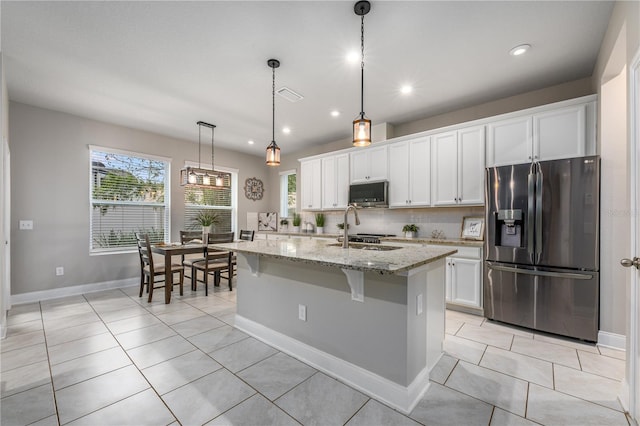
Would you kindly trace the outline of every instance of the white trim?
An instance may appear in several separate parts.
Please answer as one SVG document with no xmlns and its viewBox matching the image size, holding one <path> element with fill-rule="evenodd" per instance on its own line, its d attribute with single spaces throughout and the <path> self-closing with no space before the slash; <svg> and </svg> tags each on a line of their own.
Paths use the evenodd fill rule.
<svg viewBox="0 0 640 426">
<path fill-rule="evenodd" d="M 139 278 L 128 278 L 128 279 L 108 281 L 103 282 L 64 287 L 48 290 L 17 294 L 11 296 L 11 301 L 13 305 L 37 302 L 39 301 L 59 298 L 106 290 L 130 287 L 139 285 Z"/>
<path fill-rule="evenodd" d="M 346 361 L 301 342 L 246 318 L 236 313 L 235 320 L 235 327 L 252 336 L 300 360 L 366 394 L 390 406 L 405 414 L 409 414 L 424 395 L 429 387 L 429 371 L 426 367 L 420 372 L 409 386 L 403 386 Z"/>
<path fill-rule="evenodd" d="M 142 156 L 148 159 L 167 162 L 170 164 L 173 160 L 173 158 L 169 157 L 158 156 L 158 155 L 139 152 L 107 147 L 95 145 L 87 145 L 90 151 L 94 150 L 104 152 L 116 154 L 126 155 L 133 156 Z"/>
<path fill-rule="evenodd" d="M 624 351 L 626 350 L 626 336 L 618 334 L 602 331 L 598 331 L 597 345 L 600 346 L 607 347 Z"/>
</svg>

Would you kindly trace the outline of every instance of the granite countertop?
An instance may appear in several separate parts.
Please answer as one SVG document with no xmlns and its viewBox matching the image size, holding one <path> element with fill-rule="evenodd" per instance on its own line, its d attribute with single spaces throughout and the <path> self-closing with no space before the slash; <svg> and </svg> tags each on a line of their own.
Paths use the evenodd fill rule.
<svg viewBox="0 0 640 426">
<path fill-rule="evenodd" d="M 484 241 L 473 240 L 455 239 L 445 239 L 423 238 L 419 237 L 410 239 L 402 237 L 384 237 L 380 240 L 388 242 L 400 242 L 405 243 L 424 244 L 457 246 L 484 247 Z"/>
<path fill-rule="evenodd" d="M 396 250 L 376 251 L 351 248 L 345 249 L 339 246 L 331 246 L 327 240 L 305 239 L 289 239 L 285 240 L 268 240 L 238 241 L 233 243 L 219 244 L 212 244 L 213 247 L 261 256 L 319 265 L 363 271 L 377 272 L 383 274 L 391 274 L 404 272 L 432 262 L 457 252 L 455 249 L 445 248 L 439 248 L 398 243 L 393 244 L 385 243 L 378 244 L 374 246 L 393 246 L 402 248 Z"/>
<path fill-rule="evenodd" d="M 299 236 L 313 237 L 324 238 L 336 238 L 342 235 L 337 233 L 326 233 L 318 234 L 314 231 L 315 232 L 300 232 L 278 231 L 274 232 L 272 231 L 256 231 L 257 234 L 268 235 L 276 235 Z"/>
</svg>

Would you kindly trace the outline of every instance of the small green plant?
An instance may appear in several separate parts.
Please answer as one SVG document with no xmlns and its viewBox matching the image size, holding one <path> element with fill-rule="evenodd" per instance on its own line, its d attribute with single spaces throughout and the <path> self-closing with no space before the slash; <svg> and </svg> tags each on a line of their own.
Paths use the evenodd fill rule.
<svg viewBox="0 0 640 426">
<path fill-rule="evenodd" d="M 315 213 L 315 218 L 316 226 L 319 227 L 324 227 L 325 221 L 325 215 L 322 213 L 317 213 L 316 215 Z"/>
<path fill-rule="evenodd" d="M 192 220 L 195 223 L 199 224 L 200 226 L 207 227 L 220 223 L 220 218 L 218 214 L 212 211 L 208 210 L 200 210 L 197 214 Z"/>
<path fill-rule="evenodd" d="M 417 225 L 413 224 L 407 224 L 403 226 L 402 231 L 405 232 L 418 232 L 419 228 Z"/>
<path fill-rule="evenodd" d="M 344 223 L 337 223 L 336 225 L 338 229 L 343 230 L 344 230 L 344 225 L 345 227 Z M 349 229 L 349 225 L 347 222 L 347 229 Z"/>
<path fill-rule="evenodd" d="M 282 218 L 279 223 L 280 223 L 281 226 L 287 226 L 289 222 L 287 218 Z"/>
<path fill-rule="evenodd" d="M 298 213 L 294 213 L 293 216 L 293 226 L 300 226 L 301 224 L 301 217 Z"/>
</svg>

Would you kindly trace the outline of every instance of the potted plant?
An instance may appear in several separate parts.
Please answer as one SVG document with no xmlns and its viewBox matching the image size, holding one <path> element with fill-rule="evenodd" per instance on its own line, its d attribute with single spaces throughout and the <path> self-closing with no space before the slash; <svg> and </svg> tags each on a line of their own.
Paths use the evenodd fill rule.
<svg viewBox="0 0 640 426">
<path fill-rule="evenodd" d="M 345 224 L 343 223 L 337 223 L 336 225 L 338 229 L 343 230 L 344 230 Z M 347 222 L 347 230 L 349 229 L 349 225 Z"/>
<path fill-rule="evenodd" d="M 294 213 L 293 216 L 292 222 L 293 226 L 293 232 L 300 232 L 301 218 L 301 217 L 298 213 Z"/>
<path fill-rule="evenodd" d="M 288 224 L 289 222 L 287 218 L 282 218 L 279 223 L 280 223 L 281 229 L 283 231 L 287 230 L 288 228 Z"/>
<path fill-rule="evenodd" d="M 210 210 L 202 209 L 204 210 L 200 210 L 192 220 L 195 224 L 196 223 L 202 227 L 203 237 L 203 242 L 207 240 L 206 234 L 210 233 L 212 230 L 212 226 L 216 225 L 220 222 L 220 218 L 218 214 Z"/>
<path fill-rule="evenodd" d="M 405 234 L 405 238 L 413 238 L 417 235 L 419 228 L 417 225 L 413 224 L 407 224 L 403 226 L 402 230 Z"/>
<path fill-rule="evenodd" d="M 325 215 L 322 213 L 315 214 L 316 229 L 316 233 L 318 234 L 322 234 L 325 222 Z"/>
</svg>

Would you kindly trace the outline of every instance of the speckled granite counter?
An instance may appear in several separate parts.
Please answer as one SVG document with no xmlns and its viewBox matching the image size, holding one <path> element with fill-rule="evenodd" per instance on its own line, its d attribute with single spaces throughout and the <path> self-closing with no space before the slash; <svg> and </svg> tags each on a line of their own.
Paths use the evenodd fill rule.
<svg viewBox="0 0 640 426">
<path fill-rule="evenodd" d="M 444 245 L 453 246 L 462 246 L 479 247 L 483 247 L 484 243 L 483 241 L 470 240 L 456 239 L 445 239 L 423 238 L 413 238 L 409 239 L 402 237 L 384 237 L 380 240 L 388 242 L 397 242 L 419 244 Z"/>
<path fill-rule="evenodd" d="M 351 248 L 347 249 L 333 245 L 325 240 L 308 239 L 287 239 L 285 240 L 266 240 L 242 241 L 231 243 L 214 245 L 216 247 L 266 257 L 284 259 L 292 261 L 369 272 L 376 272 L 384 274 L 391 274 L 404 272 L 443 258 L 456 252 L 456 250 L 444 247 L 438 248 L 408 244 L 397 244 L 382 243 L 381 246 L 392 246 L 401 248 L 395 250 L 381 251 L 375 251 Z"/>
</svg>

